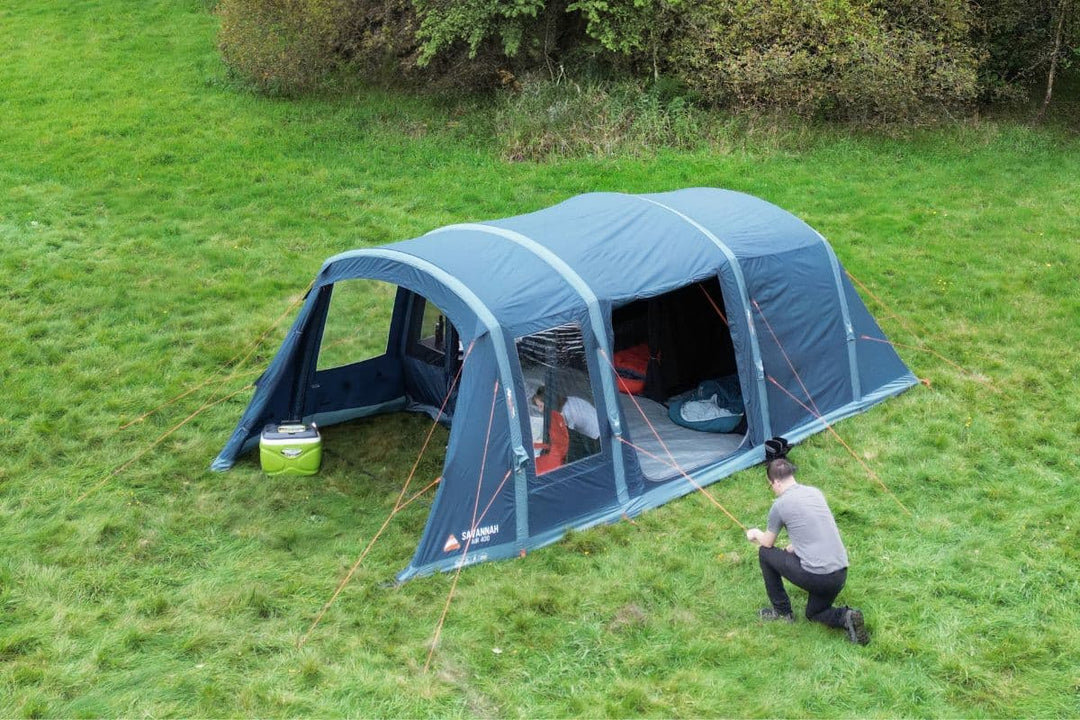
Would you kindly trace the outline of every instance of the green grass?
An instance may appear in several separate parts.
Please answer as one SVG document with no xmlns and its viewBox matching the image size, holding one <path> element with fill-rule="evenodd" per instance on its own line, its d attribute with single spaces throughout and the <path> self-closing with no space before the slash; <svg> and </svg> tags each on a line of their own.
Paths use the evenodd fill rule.
<svg viewBox="0 0 1080 720">
<path fill-rule="evenodd" d="M 215 22 L 202 1 L 12 0 L 0 6 L 0 393 L 0 716 L 916 716 L 1080 716 L 1080 465 L 1080 142 L 1062 131 L 983 121 L 898 139 L 846 136 L 835 131 L 733 137 L 722 147 L 531 163 L 508 162 L 482 104 L 368 93 L 293 101 L 261 98 L 231 84 L 214 51 Z M 390 588 L 384 583 L 409 561 L 427 514 L 418 501 L 395 519 L 302 649 L 296 643 L 383 521 L 429 429 L 424 417 L 393 416 L 327 429 L 324 471 L 315 478 L 267 479 L 250 458 L 226 475 L 206 471 L 245 404 L 244 392 L 194 418 L 113 478 L 110 474 L 212 398 L 239 389 L 265 365 L 285 331 L 280 324 L 231 380 L 227 369 L 300 295 L 325 257 L 348 248 L 409 238 L 439 225 L 533 211 L 585 190 L 659 191 L 692 185 L 726 186 L 761 196 L 799 214 L 829 238 L 846 267 L 889 306 L 870 305 L 894 341 L 914 346 L 911 327 L 947 357 L 993 382 L 994 391 L 923 351 L 901 351 L 914 370 L 931 383 L 837 427 L 914 516 L 906 516 L 832 437 L 819 435 L 795 450 L 805 478 L 827 491 L 854 563 L 842 600 L 865 608 L 874 641 L 862 649 L 815 625 L 761 626 L 753 618 L 765 599 L 751 546 L 705 498 L 694 494 L 629 522 L 580 533 L 518 561 L 480 565 L 462 574 L 430 672 L 422 669 L 453 578 L 441 575 Z M 770 499 L 757 469 L 714 486 L 715 495 L 745 523 L 763 523 Z M 441 430 L 416 473 L 423 485 L 441 473 Z M 217 380 L 124 431 L 119 426 L 211 377 Z"/>
</svg>

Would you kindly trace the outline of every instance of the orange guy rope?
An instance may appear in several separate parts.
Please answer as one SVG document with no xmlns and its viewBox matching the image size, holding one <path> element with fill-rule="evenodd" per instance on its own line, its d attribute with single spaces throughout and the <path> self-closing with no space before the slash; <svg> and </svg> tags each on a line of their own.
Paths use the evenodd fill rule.
<svg viewBox="0 0 1080 720">
<path fill-rule="evenodd" d="M 465 363 L 475 344 L 473 340 L 464 354 L 460 365 L 449 387 L 446 395 L 407 478 L 392 509 L 382 525 L 369 542 L 318 614 L 306 632 L 298 641 L 298 648 L 304 645 L 318 624 L 353 576 L 363 560 L 368 554 L 376 541 L 386 529 L 393 517 L 433 486 L 441 482 L 442 478 L 438 478 L 404 502 L 402 501 L 436 428 L 444 410 L 462 373 Z"/>
<path fill-rule="evenodd" d="M 397 509 L 398 512 L 402 510 L 420 497 L 430 489 L 442 482 L 442 477 L 438 477 L 422 489 L 413 494 L 409 499 L 400 505 Z"/>
<path fill-rule="evenodd" d="M 469 345 L 451 383 L 448 388 L 447 393 L 429 430 L 417 458 L 412 467 L 395 505 L 398 507 L 410 484 L 421 460 L 430 442 L 436 427 L 461 376 L 466 362 L 475 344 L 475 338 Z"/>
<path fill-rule="evenodd" d="M 239 367 L 251 356 L 263 341 L 297 305 L 301 303 L 314 284 L 313 280 L 298 299 L 293 301 L 286 309 L 260 336 L 255 339 L 241 360 L 237 360 L 245 350 L 240 351 L 224 364 L 222 368 Z M 119 430 L 123 430 L 159 411 L 207 385 L 212 383 L 223 370 L 219 370 L 201 383 L 132 420 L 120 426 Z M 221 382 L 223 384 L 244 373 L 240 373 L 230 376 Z"/>
<path fill-rule="evenodd" d="M 730 327 L 729 321 L 725 315 L 720 309 L 703 285 L 699 284 L 698 286 L 709 302 L 712 307 L 722 320 L 726 326 Z"/>
<path fill-rule="evenodd" d="M 861 335 L 859 339 L 881 343 L 912 350 L 925 352 L 930 354 L 945 362 L 956 369 L 962 374 L 971 379 L 983 384 L 995 392 L 999 393 L 1002 391 L 994 385 L 991 380 L 987 379 L 969 371 L 941 354 L 924 345 L 922 346 L 907 345 L 884 339 L 875 338 L 865 335 Z"/>
<path fill-rule="evenodd" d="M 416 493 L 405 502 L 392 508 L 389 514 L 379 529 L 373 536 L 365 548 L 335 589 L 303 636 L 298 640 L 297 647 L 301 648 L 307 642 L 315 628 L 354 575 L 362 562 L 369 553 L 375 543 L 388 526 L 390 522 L 398 513 L 432 487 L 442 481 L 441 476 Z"/>
<path fill-rule="evenodd" d="M 458 563 L 455 573 L 454 579 L 441 615 L 437 625 L 436 631 L 431 642 L 424 669 L 426 673 L 428 670 L 442 630 L 462 570 L 466 564 L 467 554 L 472 541 L 473 534 L 471 533 L 463 549 L 462 560 Z M 470 528 L 473 532 L 478 527 L 511 474 L 511 470 L 508 470 L 483 511 Z"/>
<path fill-rule="evenodd" d="M 792 361 L 781 344 L 778 337 L 755 299 L 750 300 L 761 317 L 773 339 L 803 391 L 817 414 L 821 414 L 810 392 L 802 380 Z"/>
<path fill-rule="evenodd" d="M 117 432 L 121 431 L 135 424 L 144 420 L 155 413 L 212 383 L 220 373 L 217 373 L 204 381 L 151 410 L 128 422 L 118 428 Z M 235 379 L 248 375 L 257 370 L 255 368 L 250 370 L 234 373 L 221 380 L 223 385 Z"/>
<path fill-rule="evenodd" d="M 639 452 L 644 454 L 676 470 L 700 491 L 719 509 L 723 512 L 734 522 L 745 531 L 747 528 L 718 501 L 705 488 L 699 484 L 688 474 L 675 464 L 665 460 L 638 446 L 630 441 L 620 437 L 619 440 L 623 443 Z"/>
<path fill-rule="evenodd" d="M 180 428 L 209 408 L 227 400 L 251 388 L 250 384 L 230 394 L 218 399 L 206 403 L 179 423 L 175 425 L 160 436 L 148 446 L 120 466 L 115 469 L 93 487 L 86 491 L 76 499 L 75 503 L 79 503 L 91 494 L 106 484 L 108 480 L 116 476 L 162 442 Z"/>
<path fill-rule="evenodd" d="M 390 512 L 379 529 L 373 536 L 365 548 L 336 588 L 331 596 L 326 602 L 307 630 L 297 643 L 297 649 L 302 648 L 309 638 L 316 627 L 353 576 L 363 560 L 370 551 L 377 540 L 388 526 L 393 517 L 397 514 L 398 508 L 393 508 Z"/>
<path fill-rule="evenodd" d="M 845 270 L 846 275 L 852 280 L 885 310 L 889 313 L 889 316 L 894 318 L 899 322 L 901 326 L 922 343 L 923 342 L 919 335 L 905 320 L 905 319 L 894 311 L 889 306 L 870 290 L 868 286 L 862 282 L 846 269 Z"/>
<path fill-rule="evenodd" d="M 453 582 L 441 615 L 436 627 L 425 663 L 424 670 L 428 671 L 435 650 L 437 646 L 454 593 L 472 541 L 476 532 L 470 532 L 463 548 L 462 559 L 458 565 Z M 471 526 L 470 530 L 474 531 L 477 526 L 477 514 L 481 489 L 489 446 L 490 435 L 493 423 L 495 406 L 498 398 L 499 382 L 497 378 L 494 384 L 493 397 L 485 439 L 481 467 L 479 472 Z M 503 481 L 511 474 L 509 469 Z M 502 482 L 499 487 L 501 490 Z"/>
<path fill-rule="evenodd" d="M 687 473 L 679 466 L 672 453 L 637 401 L 633 394 L 628 394 L 635 407 L 669 457 L 670 463 L 643 450 L 647 454 L 675 469 L 697 489 L 702 492 L 718 507 L 739 526 L 745 530 L 746 526 L 739 521 L 725 508 L 708 493 Z M 617 370 L 605 351 L 601 348 L 601 353 L 608 362 L 612 369 L 617 375 Z M 620 437 L 620 441 L 636 448 L 632 443 Z"/>
<path fill-rule="evenodd" d="M 992 382 L 971 372 L 929 347 L 919 334 L 885 303 L 862 282 L 845 269 L 846 275 L 888 312 L 890 316 L 896 319 L 904 329 L 918 341 L 918 345 L 906 345 L 887 340 L 861 335 L 860 339 L 873 341 L 913 350 L 927 352 L 955 368 L 968 377 L 984 384 L 996 392 L 1001 392 Z"/>
<path fill-rule="evenodd" d="M 881 487 L 908 515 L 912 515 L 911 511 L 889 489 L 880 478 L 858 454 L 853 450 L 824 418 L 821 414 L 815 412 L 798 399 L 771 376 L 767 375 L 766 378 L 805 410 L 813 415 L 841 444 L 862 466 L 871 478 L 875 480 Z"/>
<path fill-rule="evenodd" d="M 888 489 L 880 478 L 854 451 L 841 437 L 824 418 L 813 399 L 811 394 L 798 373 L 756 300 L 751 300 L 758 311 L 797 381 L 813 407 L 812 409 L 804 404 L 770 375 L 766 376 L 768 380 L 774 384 L 803 408 L 821 422 L 825 427 L 848 451 L 863 467 L 871 478 L 875 480 L 882 488 L 888 494 L 897 502 L 904 511 L 911 515 L 911 513 L 895 495 Z"/>
</svg>

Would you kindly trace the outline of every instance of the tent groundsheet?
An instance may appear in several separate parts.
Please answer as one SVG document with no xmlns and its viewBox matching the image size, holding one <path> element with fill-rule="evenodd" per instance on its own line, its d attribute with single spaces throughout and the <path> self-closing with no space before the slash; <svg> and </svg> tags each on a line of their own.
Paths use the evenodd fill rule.
<svg viewBox="0 0 1080 720">
<path fill-rule="evenodd" d="M 668 416 L 668 409 L 663 405 L 646 397 L 620 394 L 620 403 L 640 466 L 646 480 L 650 482 L 662 482 L 680 476 L 682 472 L 693 470 L 713 464 L 737 451 L 747 441 L 744 434 L 701 432 L 675 424 Z"/>
</svg>

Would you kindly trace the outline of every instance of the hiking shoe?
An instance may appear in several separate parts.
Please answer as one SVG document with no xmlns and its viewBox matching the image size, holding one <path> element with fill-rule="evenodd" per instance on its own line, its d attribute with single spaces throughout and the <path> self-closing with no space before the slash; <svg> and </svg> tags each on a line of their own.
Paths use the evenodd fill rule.
<svg viewBox="0 0 1080 720">
<path fill-rule="evenodd" d="M 771 607 L 761 608 L 759 612 L 760 619 L 764 621 L 773 621 L 782 620 L 790 623 L 794 623 L 795 619 L 792 613 L 781 614 Z"/>
<path fill-rule="evenodd" d="M 865 628 L 863 614 L 859 609 L 847 608 L 843 617 L 844 626 L 850 642 L 861 645 L 867 645 L 869 642 L 869 636 Z"/>
</svg>

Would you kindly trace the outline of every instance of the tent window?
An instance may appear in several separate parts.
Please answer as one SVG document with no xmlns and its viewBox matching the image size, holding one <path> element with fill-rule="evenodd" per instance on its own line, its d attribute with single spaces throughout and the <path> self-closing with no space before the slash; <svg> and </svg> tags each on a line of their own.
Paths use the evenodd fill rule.
<svg viewBox="0 0 1080 720">
<path fill-rule="evenodd" d="M 396 289 L 395 285 L 373 280 L 360 279 L 340 281 L 333 286 L 331 298 L 318 355 L 317 370 L 323 370 L 352 364 L 385 354 L 387 345 Z"/>
<path fill-rule="evenodd" d="M 537 475 L 600 453 L 600 434 L 599 419 L 592 392 L 582 332 L 576 324 L 569 324 L 517 339 L 516 343 L 529 401 L 531 434 Z"/>
<path fill-rule="evenodd" d="M 407 354 L 431 364 L 440 365 L 444 363 L 447 347 L 458 343 L 456 332 L 443 311 L 435 305 L 418 296 L 414 296 Z"/>
</svg>

